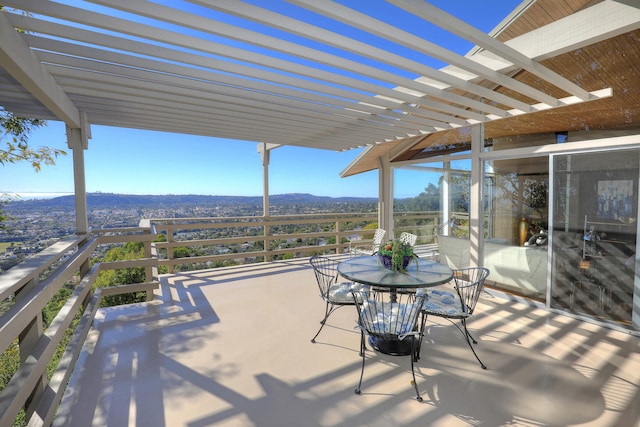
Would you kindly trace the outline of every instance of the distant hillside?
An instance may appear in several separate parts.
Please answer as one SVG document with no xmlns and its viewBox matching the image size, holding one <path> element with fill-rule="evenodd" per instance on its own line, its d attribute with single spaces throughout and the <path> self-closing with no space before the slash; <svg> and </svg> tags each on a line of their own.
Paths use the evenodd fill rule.
<svg viewBox="0 0 640 427">
<path fill-rule="evenodd" d="M 87 193 L 87 204 L 89 209 L 118 208 L 129 208 L 143 207 L 156 208 L 178 206 L 215 206 L 226 207 L 256 205 L 262 206 L 262 196 L 218 196 L 196 195 L 133 195 L 106 193 Z M 305 204 L 310 205 L 340 203 L 368 203 L 377 202 L 377 198 L 347 197 L 335 198 L 299 193 L 270 195 L 270 204 L 278 204 L 282 205 L 293 204 Z M 75 208 L 74 196 L 69 195 L 48 199 L 24 200 L 15 201 L 10 204 L 18 208 Z"/>
</svg>

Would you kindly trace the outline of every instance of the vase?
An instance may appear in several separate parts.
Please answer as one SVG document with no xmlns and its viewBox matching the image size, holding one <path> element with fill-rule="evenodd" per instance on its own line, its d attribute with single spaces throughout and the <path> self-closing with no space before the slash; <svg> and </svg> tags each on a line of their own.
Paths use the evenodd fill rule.
<svg viewBox="0 0 640 427">
<path fill-rule="evenodd" d="M 392 257 L 388 255 L 384 255 L 378 254 L 378 257 L 380 261 L 384 267 L 390 270 L 394 270 L 393 267 Z M 402 263 L 400 270 L 406 270 L 406 269 L 410 262 L 413 257 L 414 256 L 403 256 Z"/>
<path fill-rule="evenodd" d="M 525 242 L 529 241 L 528 240 L 529 225 L 527 219 L 523 217 L 524 218 L 521 218 L 518 224 L 518 240 L 519 246 L 524 246 Z"/>
</svg>

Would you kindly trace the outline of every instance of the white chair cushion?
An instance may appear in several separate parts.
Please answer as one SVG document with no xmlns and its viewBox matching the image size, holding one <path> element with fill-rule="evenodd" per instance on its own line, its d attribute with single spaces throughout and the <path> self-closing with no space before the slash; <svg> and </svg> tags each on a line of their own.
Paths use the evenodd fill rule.
<svg viewBox="0 0 640 427">
<path fill-rule="evenodd" d="M 420 308 L 413 304 L 384 303 L 376 305 L 374 301 L 367 299 L 363 301 L 362 309 L 363 313 L 362 317 L 362 321 L 367 323 L 363 327 L 368 330 L 380 334 L 388 334 L 399 335 L 411 333 L 413 325 L 398 320 L 398 318 L 402 319 L 417 318 L 417 316 L 411 312 Z"/>
<path fill-rule="evenodd" d="M 454 292 L 437 289 L 430 289 L 432 290 L 423 291 L 426 295 L 425 301 L 423 304 L 423 310 L 430 314 L 449 316 L 467 316 L 466 308 L 465 306 L 464 312 L 462 306 L 459 296 Z"/>
<path fill-rule="evenodd" d="M 356 291 L 361 293 L 365 293 L 368 291 L 368 287 L 363 285 L 359 283 L 349 282 L 342 282 L 331 285 L 328 293 L 328 297 L 331 302 L 338 303 L 353 304 L 354 300 L 351 292 Z"/>
</svg>

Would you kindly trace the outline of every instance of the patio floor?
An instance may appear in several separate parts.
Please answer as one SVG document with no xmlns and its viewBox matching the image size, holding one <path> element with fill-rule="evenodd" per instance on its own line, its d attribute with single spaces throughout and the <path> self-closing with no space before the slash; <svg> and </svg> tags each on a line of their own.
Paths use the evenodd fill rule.
<svg viewBox="0 0 640 427">
<path fill-rule="evenodd" d="M 479 340 L 477 351 L 489 369 L 482 370 L 456 328 L 446 321 L 431 318 L 416 371 L 423 402 L 417 403 L 411 381 L 409 357 L 388 356 L 368 350 L 362 394 L 353 394 L 360 374 L 359 333 L 355 329 L 355 308 L 346 306 L 333 314 L 315 344 L 310 342 L 325 309 L 307 259 L 184 273 L 163 276 L 155 302 L 100 310 L 54 424 L 61 426 L 151 426 L 155 427 L 254 426 L 385 426 L 640 426 L 640 338 L 549 312 L 534 306 L 485 292 L 469 325 Z"/>
</svg>

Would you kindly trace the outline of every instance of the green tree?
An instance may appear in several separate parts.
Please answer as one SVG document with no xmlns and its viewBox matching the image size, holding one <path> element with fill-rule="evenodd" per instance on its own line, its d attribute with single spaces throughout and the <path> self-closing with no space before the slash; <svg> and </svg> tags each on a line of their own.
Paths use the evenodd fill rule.
<svg viewBox="0 0 640 427">
<path fill-rule="evenodd" d="M 30 163 L 36 172 L 41 170 L 42 165 L 54 165 L 58 156 L 68 154 L 63 150 L 47 147 L 42 147 L 35 149 L 29 146 L 29 137 L 33 130 L 42 127 L 46 125 L 46 121 L 38 119 L 33 119 L 18 117 L 12 113 L 6 111 L 0 107 L 0 165 L 5 165 L 11 163 L 16 163 L 25 161 Z M 0 195 L 0 227 L 7 217 L 2 210 L 2 206 L 10 202 L 10 197 L 7 195 Z"/>
<path fill-rule="evenodd" d="M 146 280 L 145 271 L 144 267 L 135 267 L 122 269 L 101 271 L 93 286 L 96 287 L 108 287 L 128 284 L 141 283 Z M 111 262 L 123 260 L 132 260 L 139 259 L 144 257 L 144 247 L 142 242 L 129 242 L 120 247 L 116 247 L 109 250 L 104 257 L 104 262 Z M 132 293 L 108 296 L 103 297 L 101 304 L 102 307 L 146 301 L 146 292 L 136 292 Z"/>
<path fill-rule="evenodd" d="M 28 141 L 30 134 L 36 129 L 46 125 L 46 121 L 38 119 L 31 119 L 18 117 L 11 113 L 0 109 L 0 125 L 1 129 L 0 140 L 2 143 L 2 148 L 0 148 L 0 164 L 15 163 L 25 161 L 30 162 L 35 171 L 40 171 L 42 165 L 54 165 L 57 157 L 60 155 L 66 155 L 65 151 L 48 147 L 41 147 L 37 149 L 30 148 Z"/>
</svg>

